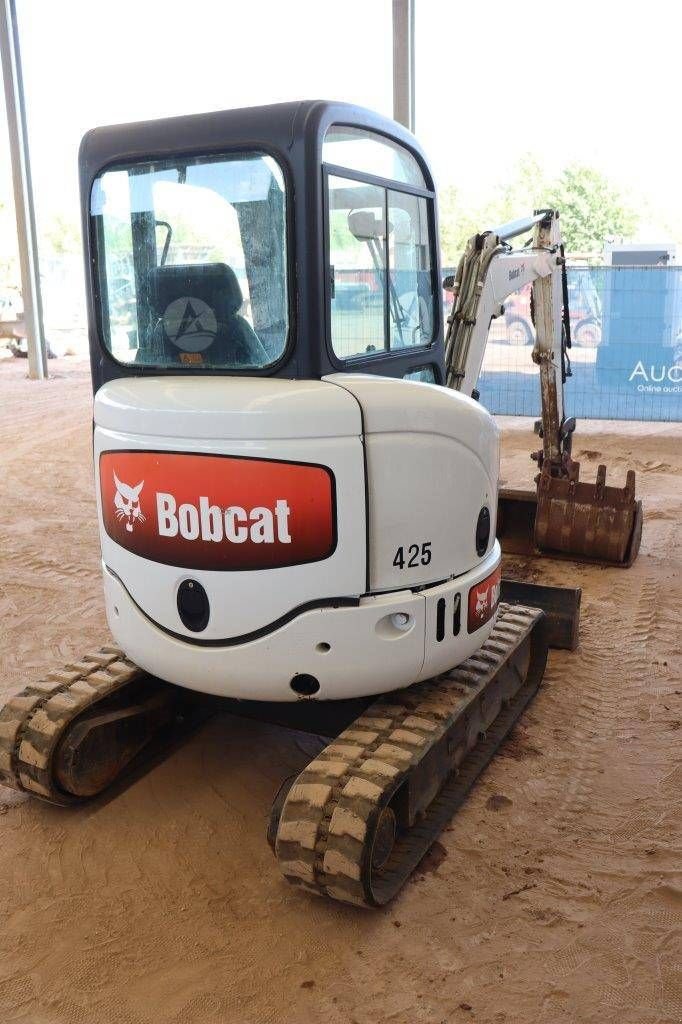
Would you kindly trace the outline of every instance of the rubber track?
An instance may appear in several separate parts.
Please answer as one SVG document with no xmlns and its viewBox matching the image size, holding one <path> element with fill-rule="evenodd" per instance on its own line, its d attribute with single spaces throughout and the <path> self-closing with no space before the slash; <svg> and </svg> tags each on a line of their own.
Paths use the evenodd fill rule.
<svg viewBox="0 0 682 1024">
<path fill-rule="evenodd" d="M 487 641 L 471 658 L 445 675 L 377 700 L 305 768 L 291 787 L 283 807 L 275 844 L 280 869 L 289 882 L 310 892 L 364 907 L 382 906 L 396 894 L 460 804 L 538 688 L 543 674 L 548 649 L 541 633 L 544 615 L 538 609 L 501 604 L 497 622 Z M 412 828 L 399 834 L 386 868 L 377 873 L 371 867 L 372 835 L 380 814 L 417 766 L 439 742 L 444 743 L 465 718 L 468 750 L 454 751 L 449 775 L 436 781 L 436 795 Z M 534 634 L 537 644 L 524 679 L 515 674 L 513 655 Z M 497 706 L 483 711 L 491 682 L 504 673 L 504 694 Z M 482 715 L 485 720 L 485 733 L 477 734 Z"/>
<path fill-rule="evenodd" d="M 70 723 L 85 710 L 108 697 L 144 673 L 114 647 L 104 647 L 94 653 L 86 654 L 81 661 L 68 664 L 61 670 L 51 672 L 42 680 L 28 686 L 9 700 L 0 711 L 0 783 L 60 805 L 72 804 L 80 799 L 58 788 L 52 778 L 52 759 L 61 739 Z"/>
</svg>

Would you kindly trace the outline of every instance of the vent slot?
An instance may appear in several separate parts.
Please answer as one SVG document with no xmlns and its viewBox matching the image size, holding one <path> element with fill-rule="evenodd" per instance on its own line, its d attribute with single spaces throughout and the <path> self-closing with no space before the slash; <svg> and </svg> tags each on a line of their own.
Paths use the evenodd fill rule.
<svg viewBox="0 0 682 1024">
<path fill-rule="evenodd" d="M 436 624 L 436 639 L 439 643 L 444 639 L 445 631 L 445 618 L 446 602 L 444 598 L 440 598 L 437 603 Z"/>
<path fill-rule="evenodd" d="M 459 593 L 455 595 L 453 613 L 453 636 L 457 636 L 459 634 L 461 626 L 461 596 Z"/>
</svg>

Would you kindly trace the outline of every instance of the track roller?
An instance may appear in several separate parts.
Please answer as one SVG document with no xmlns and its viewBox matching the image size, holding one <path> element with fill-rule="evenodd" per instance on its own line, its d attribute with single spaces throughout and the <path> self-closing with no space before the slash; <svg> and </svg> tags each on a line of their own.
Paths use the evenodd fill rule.
<svg viewBox="0 0 682 1024">
<path fill-rule="evenodd" d="M 281 871 L 290 883 L 310 892 L 364 907 L 383 906 L 395 896 L 461 803 L 539 687 L 546 663 L 548 646 L 544 613 L 539 609 L 501 604 L 497 622 L 488 640 L 475 655 L 447 674 L 377 700 L 331 743 L 283 790 L 273 810 L 270 831 Z"/>
<path fill-rule="evenodd" d="M 0 711 L 0 783 L 60 805 L 72 804 L 100 793 L 129 768 L 139 753 L 173 724 L 187 700 L 186 692 L 151 677 L 125 658 L 117 648 L 105 647 L 31 685 L 10 699 Z"/>
</svg>

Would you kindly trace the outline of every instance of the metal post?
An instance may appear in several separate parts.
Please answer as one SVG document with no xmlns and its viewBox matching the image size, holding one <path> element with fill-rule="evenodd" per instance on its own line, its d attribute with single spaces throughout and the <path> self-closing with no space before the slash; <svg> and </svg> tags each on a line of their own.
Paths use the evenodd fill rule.
<svg viewBox="0 0 682 1024">
<path fill-rule="evenodd" d="M 2 64 L 8 130 L 9 136 L 23 303 L 28 347 L 29 377 L 36 379 L 47 378 L 47 357 L 44 333 L 38 256 L 22 75 L 15 0 L 0 0 L 0 60 Z"/>
<path fill-rule="evenodd" d="M 393 115 L 395 120 L 401 123 L 412 132 L 415 127 L 415 0 L 393 0 Z"/>
</svg>

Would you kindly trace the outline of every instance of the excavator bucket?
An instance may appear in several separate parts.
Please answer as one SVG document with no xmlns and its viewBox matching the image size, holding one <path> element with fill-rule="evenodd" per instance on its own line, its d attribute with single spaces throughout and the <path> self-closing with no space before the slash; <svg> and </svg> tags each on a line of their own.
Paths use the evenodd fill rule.
<svg viewBox="0 0 682 1024">
<path fill-rule="evenodd" d="M 537 491 L 500 489 L 498 512 L 498 534 L 504 554 L 541 554 L 609 565 L 629 567 L 637 556 L 641 542 L 642 520 L 642 502 L 635 500 L 635 472 L 629 470 L 624 488 L 606 485 L 606 466 L 599 465 L 595 484 L 579 481 L 579 463 L 570 460 L 568 476 L 554 477 L 543 471 L 536 477 Z"/>
</svg>

